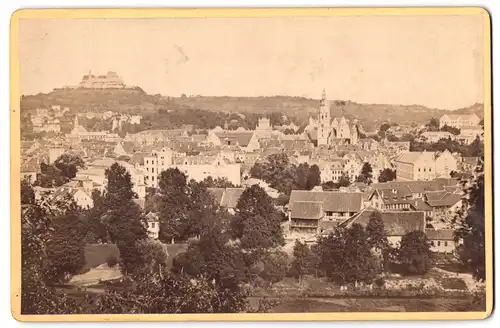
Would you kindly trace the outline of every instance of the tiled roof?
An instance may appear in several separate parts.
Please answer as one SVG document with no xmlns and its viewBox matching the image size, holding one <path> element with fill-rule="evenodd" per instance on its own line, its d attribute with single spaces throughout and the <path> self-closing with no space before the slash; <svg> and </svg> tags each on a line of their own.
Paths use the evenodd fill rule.
<svg viewBox="0 0 500 328">
<path fill-rule="evenodd" d="M 223 132 L 215 132 L 215 134 L 224 144 L 226 139 L 228 141 L 232 144 L 236 144 L 242 147 L 247 147 L 254 134 L 254 132 L 242 131 L 244 132 L 229 132 L 225 131 Z"/>
<path fill-rule="evenodd" d="M 359 192 L 354 193 L 348 192 L 324 191 L 313 191 L 293 190 L 291 193 L 289 203 L 307 201 L 322 202 L 324 211 L 333 212 L 357 212 L 361 210 L 363 202 L 363 194 Z"/>
<path fill-rule="evenodd" d="M 421 199 L 416 199 L 411 202 L 411 204 L 416 211 L 431 211 L 432 209 L 432 207 L 424 201 Z"/>
<path fill-rule="evenodd" d="M 321 201 L 298 201 L 291 203 L 290 207 L 291 213 L 291 218 L 298 219 L 306 219 L 317 220 L 321 218 L 323 214 L 322 203 Z"/>
<path fill-rule="evenodd" d="M 207 188 L 209 192 L 213 195 L 215 202 L 217 205 L 221 205 L 221 203 L 225 190 L 225 188 Z"/>
<path fill-rule="evenodd" d="M 130 159 L 129 162 L 130 164 L 135 165 L 135 164 L 144 165 L 144 158 L 150 154 L 146 153 L 134 153 Z"/>
<path fill-rule="evenodd" d="M 221 201 L 221 206 L 227 208 L 236 208 L 239 199 L 243 192 L 244 192 L 245 188 L 226 188 L 222 198 Z"/>
<path fill-rule="evenodd" d="M 380 212 L 382 220 L 384 223 L 385 230 L 388 236 L 402 236 L 408 232 L 417 230 L 421 231 L 425 231 L 425 221 L 424 212 L 410 211 L 396 211 L 392 212 L 387 211 L 383 212 Z M 365 226 L 367 225 L 374 210 L 367 209 L 347 222 L 347 226 L 350 226 L 355 223 Z"/>
<path fill-rule="evenodd" d="M 450 229 L 441 229 L 437 230 L 433 229 L 426 229 L 426 234 L 429 240 L 454 240 L 454 230 Z"/>
<path fill-rule="evenodd" d="M 442 197 L 438 199 L 428 199 L 427 202 L 430 206 L 435 207 L 450 207 L 456 204 L 461 200 L 462 196 L 459 194 L 448 193 L 444 193 Z"/>
</svg>

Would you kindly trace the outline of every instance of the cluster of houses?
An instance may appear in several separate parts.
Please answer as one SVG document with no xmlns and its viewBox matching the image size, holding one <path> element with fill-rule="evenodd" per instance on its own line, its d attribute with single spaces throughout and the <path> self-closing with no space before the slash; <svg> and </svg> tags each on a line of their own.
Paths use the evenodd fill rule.
<svg viewBox="0 0 500 328">
<path fill-rule="evenodd" d="M 383 140 L 379 142 L 371 138 L 359 138 L 360 124 L 350 122 L 343 117 L 331 120 L 328 114 L 325 95 L 320 103 L 319 119 L 313 119 L 303 133 L 285 134 L 284 130 L 298 131 L 298 127 L 292 124 L 286 127 L 273 127 L 268 118 L 261 118 L 254 130 L 240 128 L 233 130 L 219 126 L 207 131 L 197 130 L 190 126 L 166 130 L 148 130 L 122 137 L 112 131 L 89 131 L 79 124 L 78 115 L 74 117 L 73 128 L 69 134 L 33 141 L 21 141 L 21 177 L 35 183 L 40 173 L 40 163 L 51 164 L 64 153 L 81 156 L 85 163 L 85 168 L 80 169 L 71 181 L 57 188 L 35 187 L 38 196 L 46 194 L 57 199 L 69 195 L 83 208 L 93 208 L 92 191 L 106 188 L 105 170 L 117 162 L 130 173 L 138 204 L 143 206 L 147 188 L 157 188 L 160 172 L 176 167 L 190 179 L 201 181 L 209 177 L 225 179 L 233 184 L 234 188 L 210 188 L 219 205 L 233 212 L 240 196 L 246 187 L 258 184 L 274 199 L 280 194 L 264 182 L 251 177 L 251 169 L 255 164 L 266 160 L 269 155 L 283 153 L 287 155 L 291 164 L 305 163 L 318 166 L 322 182 L 338 182 L 343 176 L 353 183 L 350 187 L 334 191 L 315 190 L 311 191 L 292 190 L 288 204 L 284 209 L 289 219 L 284 228 L 288 237 L 314 238 L 319 234 L 326 233 L 337 225 L 366 224 L 372 211 L 380 211 L 392 242 L 396 243 L 408 229 L 426 231 L 433 242 L 436 252 L 447 252 L 454 247 L 447 223 L 461 205 L 461 190 L 456 179 L 450 179 L 453 172 L 470 173 L 478 163 L 478 158 L 464 158 L 449 152 L 411 152 L 409 142 Z M 51 111 L 40 109 L 31 117 L 33 125 L 47 130 L 51 121 L 63 116 L 68 109 L 53 105 Z M 442 124 L 464 129 L 480 122 L 473 117 L 467 119 L 445 114 L 442 119 Z M 356 182 L 366 162 L 370 164 L 374 183 L 368 186 Z M 122 121 L 138 125 L 142 117 L 126 115 L 116 119 L 111 130 L 118 129 Z M 385 168 L 396 171 L 396 181 L 377 183 L 379 175 Z M 149 229 L 153 236 L 158 236 L 158 220 L 153 213 L 148 213 Z M 86 117 L 105 117 L 88 112 Z"/>
<path fill-rule="evenodd" d="M 441 253 L 450 253 L 454 251 L 455 244 L 451 222 L 462 205 L 462 190 L 457 179 L 436 179 L 428 181 L 396 181 L 384 183 L 375 183 L 369 186 L 354 186 L 347 190 L 332 191 L 314 190 L 310 191 L 298 190 L 292 191 L 287 209 L 288 221 L 286 231 L 287 237 L 291 239 L 302 239 L 306 241 L 314 242 L 318 235 L 330 233 L 335 227 L 342 226 L 348 227 L 355 223 L 366 226 L 374 211 L 378 211 L 383 221 L 389 242 L 394 246 L 398 244 L 404 234 L 411 231 L 418 230 L 426 233 L 431 243 L 433 251 Z"/>
</svg>

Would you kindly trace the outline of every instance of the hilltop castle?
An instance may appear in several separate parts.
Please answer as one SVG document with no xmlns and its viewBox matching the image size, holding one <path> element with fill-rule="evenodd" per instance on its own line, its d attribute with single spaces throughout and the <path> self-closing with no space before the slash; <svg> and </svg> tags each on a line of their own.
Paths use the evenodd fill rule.
<svg viewBox="0 0 500 328">
<path fill-rule="evenodd" d="M 80 88 L 83 89 L 121 89 L 130 88 L 130 86 L 125 85 L 123 79 L 115 72 L 110 71 L 105 75 L 96 75 L 89 71 L 89 73 L 83 76 L 81 82 L 77 85 L 65 86 L 64 88 L 72 89 L 76 89 Z"/>
<path fill-rule="evenodd" d="M 320 103 L 320 107 L 318 113 L 317 118 L 309 117 L 309 123 L 306 129 L 309 132 L 316 132 L 317 146 L 329 146 L 340 143 L 349 144 L 357 144 L 359 136 L 358 133 L 358 127 L 355 122 L 351 123 L 343 116 L 331 120 L 330 107 L 330 103 L 326 98 L 326 93 L 324 89 Z"/>
</svg>

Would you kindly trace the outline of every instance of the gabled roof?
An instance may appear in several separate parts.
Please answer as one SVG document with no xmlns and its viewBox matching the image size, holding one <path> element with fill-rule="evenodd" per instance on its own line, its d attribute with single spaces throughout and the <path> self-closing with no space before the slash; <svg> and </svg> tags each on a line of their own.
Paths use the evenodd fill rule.
<svg viewBox="0 0 500 328">
<path fill-rule="evenodd" d="M 443 194 L 441 198 L 437 199 L 438 198 L 432 199 L 428 199 L 427 202 L 430 206 L 435 207 L 450 207 L 455 205 L 460 201 L 461 201 L 462 196 L 460 194 L 456 194 L 445 192 L 447 193 Z"/>
<path fill-rule="evenodd" d="M 225 192 L 225 188 L 207 188 L 214 198 L 215 202 L 217 205 L 221 205 L 221 203 L 223 196 Z"/>
<path fill-rule="evenodd" d="M 420 231 L 425 231 L 425 219 L 424 212 L 410 211 L 394 211 L 392 212 L 387 211 L 383 212 L 380 212 L 381 216 L 387 236 L 402 236 L 409 232 L 417 230 Z M 368 209 L 363 211 L 345 223 L 344 224 L 348 227 L 355 223 L 361 224 L 363 226 L 367 225 L 374 210 Z"/>
<path fill-rule="evenodd" d="M 357 212 L 361 210 L 363 203 L 363 194 L 360 192 L 355 192 L 321 191 L 292 190 L 290 197 L 289 203 L 309 201 L 310 202 L 322 202 L 323 210 L 329 212 Z"/>
<path fill-rule="evenodd" d="M 426 229 L 426 234 L 429 240 L 454 240 L 454 230 L 450 229 L 441 229 L 437 230 L 433 229 Z"/>
<path fill-rule="evenodd" d="M 223 142 L 226 140 L 233 144 L 233 143 L 238 145 L 241 147 L 247 147 L 254 134 L 254 132 L 243 131 L 233 132 L 224 131 L 222 132 L 214 132 L 217 137 Z"/>
<path fill-rule="evenodd" d="M 298 201 L 291 203 L 290 207 L 291 213 L 291 218 L 296 219 L 307 219 L 316 220 L 320 219 L 323 215 L 322 201 Z"/>
<path fill-rule="evenodd" d="M 240 197 L 244 191 L 246 189 L 244 188 L 226 188 L 220 203 L 221 206 L 227 208 L 236 208 L 238 202 Z"/>
</svg>

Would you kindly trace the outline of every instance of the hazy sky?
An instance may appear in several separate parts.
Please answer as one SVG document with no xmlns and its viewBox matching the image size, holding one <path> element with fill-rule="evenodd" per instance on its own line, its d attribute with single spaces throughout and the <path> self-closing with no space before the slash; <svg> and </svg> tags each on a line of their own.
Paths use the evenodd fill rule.
<svg viewBox="0 0 500 328">
<path fill-rule="evenodd" d="M 139 86 L 149 93 L 177 96 L 183 93 L 219 96 L 247 96 L 286 95 L 319 98 L 324 87 L 330 99 L 350 100 L 363 103 L 418 104 L 446 109 L 455 109 L 483 101 L 483 19 L 481 15 L 465 16 L 337 17 L 309 18 L 235 18 L 119 19 L 22 19 L 20 23 L 20 77 L 22 94 L 33 94 L 69 84 L 77 84 L 88 71 L 104 74 L 108 71 L 115 71 L 122 76 L 126 84 Z"/>
</svg>

